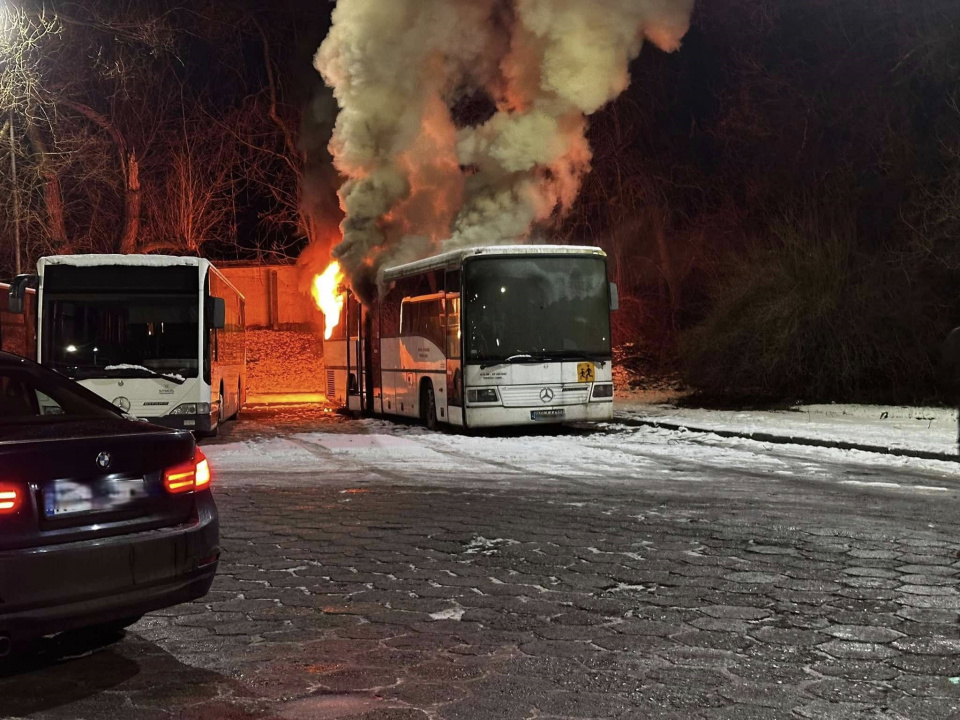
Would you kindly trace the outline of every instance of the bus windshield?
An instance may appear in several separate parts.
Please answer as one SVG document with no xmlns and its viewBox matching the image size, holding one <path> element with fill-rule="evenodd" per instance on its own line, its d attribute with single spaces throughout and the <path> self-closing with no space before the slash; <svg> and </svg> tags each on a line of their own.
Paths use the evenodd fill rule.
<svg viewBox="0 0 960 720">
<path fill-rule="evenodd" d="M 526 360 L 609 359 L 611 352 L 609 289 L 605 263 L 601 257 L 566 256 L 502 256 L 472 259 L 465 264 L 464 299 L 467 359 L 471 362 L 506 362 L 522 358 Z"/>
<path fill-rule="evenodd" d="M 76 295 L 47 296 L 44 309 L 44 362 L 55 369 L 75 378 L 112 377 L 145 377 L 163 375 L 178 379 L 197 377 L 199 370 L 199 303 L 197 295 L 119 294 L 87 296 Z"/>
</svg>

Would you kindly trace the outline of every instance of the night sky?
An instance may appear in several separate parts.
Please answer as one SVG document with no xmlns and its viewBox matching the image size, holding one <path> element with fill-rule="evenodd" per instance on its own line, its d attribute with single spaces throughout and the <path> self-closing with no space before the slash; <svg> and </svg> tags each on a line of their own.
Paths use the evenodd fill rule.
<svg viewBox="0 0 960 720">
<path fill-rule="evenodd" d="M 953 0 L 887 0 L 878 4 L 819 0 L 731 0 L 697 3 L 680 52 L 668 54 L 650 45 L 631 66 L 629 89 L 592 115 L 587 136 L 594 156 L 575 203 L 535 230 L 550 242 L 597 244 L 607 250 L 628 309 L 616 318 L 617 334 L 643 344 L 642 356 L 684 369 L 690 381 L 713 390 L 747 386 L 760 395 L 914 401 L 934 394 L 940 342 L 960 321 L 960 247 L 960 4 Z M 138 242 L 151 251 L 203 253 L 215 259 L 293 262 L 307 243 L 301 208 L 328 240 L 339 224 L 338 179 L 326 148 L 337 110 L 311 61 L 328 30 L 333 2 L 199 0 L 187 8 L 165 0 L 118 2 L 47 3 L 66 18 L 60 35 L 35 56 L 43 93 L 14 102 L 26 264 L 49 252 L 114 252 L 124 218 L 125 158 L 135 151 L 143 189 Z M 174 170 L 186 147 L 204 193 L 223 138 L 232 138 L 230 184 L 216 199 L 222 210 L 197 239 L 186 238 L 170 211 L 185 195 Z M 460 128 L 487 120 L 494 107 L 479 92 L 457 98 L 453 117 Z M 63 207 L 60 231 L 48 213 L 49 178 L 55 178 Z M 0 267 L 9 275 L 13 249 L 0 245 Z M 4 235 L 11 235 L 10 204 L 2 221 Z"/>
</svg>

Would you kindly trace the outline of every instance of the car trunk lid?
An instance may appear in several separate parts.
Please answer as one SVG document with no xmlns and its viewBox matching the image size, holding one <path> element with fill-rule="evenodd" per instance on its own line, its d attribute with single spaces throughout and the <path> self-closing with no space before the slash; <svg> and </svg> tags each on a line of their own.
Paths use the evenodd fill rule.
<svg viewBox="0 0 960 720">
<path fill-rule="evenodd" d="M 25 491 L 25 502 L 17 514 L 0 518 L 0 549 L 38 546 L 98 538 L 180 524 L 189 520 L 196 511 L 193 494 L 172 495 L 163 487 L 164 470 L 192 460 L 195 446 L 193 438 L 189 435 L 118 419 L 116 423 L 109 421 L 90 424 L 65 423 L 39 437 L 31 437 L 28 428 L 16 442 L 0 435 L 0 464 L 4 482 L 22 483 Z"/>
</svg>

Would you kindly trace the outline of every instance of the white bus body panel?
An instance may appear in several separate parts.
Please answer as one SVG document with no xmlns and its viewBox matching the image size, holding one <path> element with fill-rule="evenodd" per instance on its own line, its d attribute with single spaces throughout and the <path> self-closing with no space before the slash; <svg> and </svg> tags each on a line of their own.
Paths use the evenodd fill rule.
<svg viewBox="0 0 960 720">
<path fill-rule="evenodd" d="M 130 408 L 125 412 L 138 418 L 150 421 L 167 415 L 181 404 L 206 403 L 211 402 L 211 388 L 199 378 L 189 378 L 182 385 L 159 378 L 100 378 L 98 379 L 80 379 L 78 383 L 108 401 L 119 407 L 121 397 L 130 402 Z"/>
<path fill-rule="evenodd" d="M 564 415 L 555 419 L 531 420 L 531 412 L 542 408 L 507 408 L 498 406 L 486 407 L 469 406 L 466 410 L 469 428 L 486 428 L 579 422 L 612 422 L 614 402 L 609 401 L 595 401 L 585 405 L 568 406 L 564 408 Z"/>
<path fill-rule="evenodd" d="M 326 377 L 326 391 L 327 401 L 345 407 L 347 403 L 347 387 L 348 383 L 347 360 L 347 340 L 325 340 L 323 344 L 324 362 Z"/>
<path fill-rule="evenodd" d="M 409 336 L 400 338 L 385 338 L 381 339 L 382 365 L 383 401 L 385 413 L 415 418 L 420 417 L 420 388 L 424 379 L 429 379 L 433 385 L 438 419 L 447 421 L 446 374 L 446 359 L 443 351 L 432 342 L 423 337 Z"/>
<path fill-rule="evenodd" d="M 531 364 L 514 364 L 496 365 L 484 368 L 476 365 L 467 365 L 465 372 L 465 384 L 467 388 L 472 387 L 498 386 L 502 385 L 517 386 L 571 385 L 580 388 L 592 388 L 593 383 L 579 383 L 578 370 L 581 361 L 565 361 Z M 612 365 L 609 361 L 593 362 L 596 383 L 612 383 Z"/>
<path fill-rule="evenodd" d="M 470 389 L 495 387 L 500 399 L 498 403 L 466 404 L 467 425 L 474 428 L 587 421 L 612 421 L 614 407 L 612 398 L 593 399 L 594 385 L 612 383 L 612 366 L 611 362 L 593 363 L 594 377 L 593 382 L 580 382 L 579 371 L 582 363 L 578 361 L 526 365 L 516 364 L 494 366 L 482 369 L 478 366 L 467 366 L 465 372 L 465 395 Z M 550 411 L 558 413 L 553 417 L 533 418 L 532 412 Z"/>
</svg>

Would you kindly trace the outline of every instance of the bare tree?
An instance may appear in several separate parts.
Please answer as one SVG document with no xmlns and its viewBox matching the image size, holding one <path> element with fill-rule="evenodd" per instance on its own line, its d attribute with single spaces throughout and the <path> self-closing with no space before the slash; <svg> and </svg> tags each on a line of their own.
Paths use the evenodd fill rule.
<svg viewBox="0 0 960 720">
<path fill-rule="evenodd" d="M 22 160 L 23 143 L 18 137 L 18 129 L 25 126 L 29 132 L 36 119 L 38 100 L 43 93 L 40 68 L 41 60 L 50 40 L 59 34 L 60 26 L 56 19 L 45 14 L 28 14 L 25 10 L 5 5 L 0 10 L 0 106 L 4 111 L 2 140 L 9 139 L 7 157 L 9 169 L 9 206 L 5 224 L 12 225 L 13 246 L 11 250 L 15 272 L 20 272 L 22 265 L 22 232 L 28 224 L 25 216 L 29 214 L 29 199 L 33 178 L 30 172 L 18 172 L 18 160 Z M 51 232 L 60 233 L 62 228 L 55 204 L 60 198 L 58 188 L 45 165 L 43 172 L 47 180 L 47 189 L 54 207 L 50 219 Z"/>
<path fill-rule="evenodd" d="M 144 252 L 170 251 L 201 254 L 206 243 L 228 244 L 234 242 L 236 231 L 236 193 L 242 171 L 242 154 L 233 135 L 222 131 L 201 108 L 204 102 L 192 105 L 193 117 L 183 116 L 180 126 L 173 131 L 165 143 L 167 168 L 164 178 L 149 187 L 146 203 L 148 220 L 140 250 Z"/>
</svg>

